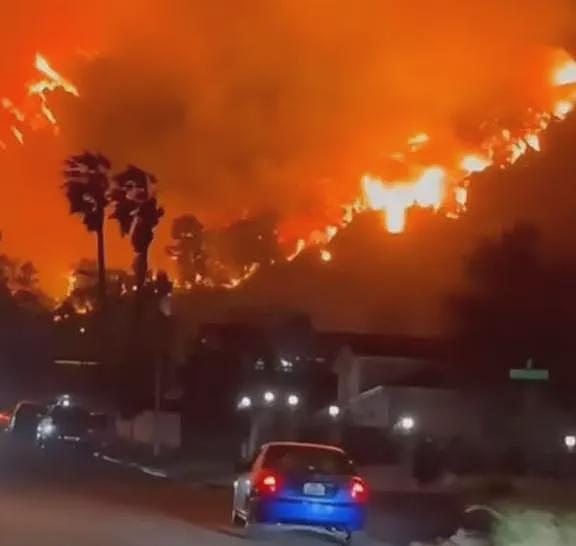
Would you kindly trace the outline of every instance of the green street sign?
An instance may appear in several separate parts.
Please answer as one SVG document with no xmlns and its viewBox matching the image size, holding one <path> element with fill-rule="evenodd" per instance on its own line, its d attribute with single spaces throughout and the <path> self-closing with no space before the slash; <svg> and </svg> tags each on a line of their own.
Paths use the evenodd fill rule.
<svg viewBox="0 0 576 546">
<path fill-rule="evenodd" d="M 528 381 L 549 381 L 550 377 L 550 372 L 548 369 L 528 368 L 521 368 L 517 369 L 510 369 L 509 377 L 513 380 Z"/>
</svg>

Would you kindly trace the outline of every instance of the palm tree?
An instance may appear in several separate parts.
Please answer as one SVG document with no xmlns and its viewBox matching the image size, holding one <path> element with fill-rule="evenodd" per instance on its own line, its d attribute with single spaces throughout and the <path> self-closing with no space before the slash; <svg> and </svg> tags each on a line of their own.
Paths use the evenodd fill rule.
<svg viewBox="0 0 576 546">
<path fill-rule="evenodd" d="M 110 202 L 109 196 L 110 186 L 110 174 L 111 162 L 103 155 L 86 151 L 82 154 L 69 157 L 65 162 L 66 166 L 64 172 L 65 181 L 63 185 L 70 207 L 70 212 L 81 216 L 84 224 L 89 232 L 95 232 L 97 240 L 98 285 L 99 304 L 103 307 L 106 301 L 106 273 L 104 227 L 105 211 Z"/>
<path fill-rule="evenodd" d="M 129 235 L 134 250 L 136 254 L 135 267 L 136 283 L 139 291 L 144 287 L 148 270 L 148 252 L 154 236 L 154 231 L 164 213 L 164 209 L 159 206 L 155 194 L 156 178 L 151 174 L 135 166 L 128 166 L 124 171 L 114 176 L 114 186 L 111 193 L 111 199 L 114 204 L 114 212 L 111 217 L 118 220 L 122 236 Z"/>
</svg>

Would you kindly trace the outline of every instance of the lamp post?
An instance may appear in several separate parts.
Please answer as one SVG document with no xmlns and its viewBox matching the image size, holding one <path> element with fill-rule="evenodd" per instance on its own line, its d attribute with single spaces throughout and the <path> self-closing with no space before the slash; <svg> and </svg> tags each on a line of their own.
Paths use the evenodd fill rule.
<svg viewBox="0 0 576 546">
<path fill-rule="evenodd" d="M 161 446 L 160 432 L 161 426 L 160 420 L 162 396 L 162 370 L 163 362 L 169 341 L 169 336 L 170 320 L 172 312 L 171 307 L 171 292 L 169 291 L 158 301 L 158 311 L 159 333 L 158 337 L 159 341 L 156 351 L 154 367 L 154 401 L 153 452 L 154 458 L 160 454 Z"/>
<path fill-rule="evenodd" d="M 394 426 L 394 429 L 400 437 L 399 440 L 401 451 L 401 460 L 406 468 L 412 467 L 414 458 L 415 448 L 417 421 L 413 415 L 407 414 L 403 414 L 398 417 Z"/>
<path fill-rule="evenodd" d="M 249 423 L 249 431 L 243 454 L 243 458 L 249 458 L 254 455 L 263 439 L 264 433 L 266 428 L 271 422 L 274 416 L 282 415 L 287 418 L 290 429 L 290 434 L 293 434 L 296 422 L 297 411 L 302 403 L 300 395 L 294 392 L 284 393 L 270 389 L 266 389 L 258 394 L 241 393 L 237 400 L 236 409 L 240 412 L 247 412 Z"/>
<path fill-rule="evenodd" d="M 328 428 L 329 442 L 335 445 L 338 445 L 342 443 L 342 411 L 340 405 L 333 404 L 327 407 L 328 423 Z"/>
</svg>

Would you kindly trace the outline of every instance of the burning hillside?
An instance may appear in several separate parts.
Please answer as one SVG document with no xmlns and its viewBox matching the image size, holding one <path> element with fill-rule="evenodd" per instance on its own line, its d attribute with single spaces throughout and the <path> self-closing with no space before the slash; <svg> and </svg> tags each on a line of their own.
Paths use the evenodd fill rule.
<svg viewBox="0 0 576 546">
<path fill-rule="evenodd" d="M 327 245 L 342 227 L 365 210 L 382 211 L 385 229 L 396 234 L 404 230 L 412 208 L 425 207 L 454 218 L 465 212 L 472 176 L 490 167 L 508 167 L 528 151 L 539 151 L 545 127 L 569 114 L 576 100 L 576 64 L 558 44 L 571 30 L 570 3 L 563 0 L 531 0 L 523 3 L 489 0 L 478 7 L 450 0 L 432 3 L 421 0 L 403 6 L 394 1 L 274 2 L 259 0 L 244 6 L 230 0 L 209 3 L 149 0 L 98 3 L 88 14 L 71 0 L 26 0 L 6 8 L 4 18 L 14 27 L 0 38 L 6 62 L 0 65 L 0 140 L 7 149 L 40 127 L 57 131 L 57 120 L 64 119 L 57 144 L 50 144 L 50 165 L 60 164 L 67 153 L 89 148 L 109 155 L 115 164 L 137 163 L 158 175 L 160 197 L 171 217 L 193 213 L 209 231 L 270 212 L 278 219 L 274 230 L 282 260 L 293 260 L 305 247 L 316 246 L 322 263 L 334 258 Z M 205 244 L 215 250 L 208 281 L 201 273 L 200 282 L 232 287 L 258 269 L 259 259 L 234 267 L 231 275 L 218 271 L 231 253 L 219 235 L 212 233 Z M 52 206 L 62 209 L 59 172 L 36 177 L 46 196 L 46 206 L 35 214 L 48 214 Z M 35 242 L 18 233 L 17 205 L 2 212 L 6 240 L 22 240 L 22 253 L 35 254 Z M 90 250 L 69 247 L 67 267 Z M 168 239 L 160 233 L 159 255 Z M 115 241 L 112 257 L 122 255 Z M 76 100 L 57 101 L 64 93 Z M 24 170 L 13 165 L 15 179 Z M 68 220 L 50 220 L 70 227 Z M 44 157 L 35 157 L 39 170 Z"/>
<path fill-rule="evenodd" d="M 0 105 L 7 119 L 5 124 L 14 139 L 24 145 L 25 135 L 28 130 L 38 130 L 50 126 L 56 135 L 59 130 L 57 119 L 49 104 L 49 94 L 55 91 L 60 90 L 78 97 L 78 91 L 75 85 L 63 77 L 51 66 L 49 61 L 40 53 L 36 53 L 33 62 L 35 76 L 26 87 L 25 97 L 17 101 L 8 96 L 0 96 Z M 6 150 L 8 140 L 5 136 L 4 139 L 0 138 L 0 149 Z"/>
<path fill-rule="evenodd" d="M 543 74 L 548 89 L 544 97 L 538 102 L 515 105 L 514 109 L 478 123 L 475 142 L 458 143 L 444 151 L 445 161 L 438 164 L 424 154 L 433 144 L 433 138 L 426 133 L 420 133 L 408 139 L 404 149 L 390 155 L 390 160 L 396 164 L 390 168 L 391 176 L 387 173 L 382 177 L 367 174 L 362 178 L 365 202 L 369 208 L 384 211 L 387 230 L 396 234 L 404 230 L 408 209 L 414 206 L 444 209 L 449 216 L 457 216 L 465 210 L 470 176 L 483 171 L 493 165 L 503 169 L 512 165 L 530 149 L 537 152 L 541 151 L 540 134 L 552 121 L 564 119 L 573 108 L 576 101 L 576 62 L 565 52 L 560 50 L 551 55 L 552 63 L 548 72 Z M 394 171 L 402 173 L 398 179 L 394 179 Z"/>
</svg>

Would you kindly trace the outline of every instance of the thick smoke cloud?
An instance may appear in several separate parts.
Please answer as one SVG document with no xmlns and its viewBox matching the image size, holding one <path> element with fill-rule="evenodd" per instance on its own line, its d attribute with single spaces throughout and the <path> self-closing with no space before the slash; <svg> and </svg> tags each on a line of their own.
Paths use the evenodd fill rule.
<svg viewBox="0 0 576 546">
<path fill-rule="evenodd" d="M 57 140 L 45 135 L 31 136 L 24 148 L 0 154 L 0 167 L 8 183 L 4 201 L 0 206 L 0 224 L 10 251 L 36 260 L 50 289 L 59 285 L 66 267 L 90 253 L 92 242 L 76 219 L 68 217 L 59 186 L 60 165 L 65 154 L 88 148 L 106 152 L 119 167 L 133 161 L 158 174 L 162 199 L 171 216 L 191 211 L 211 226 L 265 209 L 276 209 L 295 232 L 322 224 L 338 215 L 340 206 L 359 194 L 359 176 L 367 169 L 377 169 L 382 157 L 398 148 L 411 133 L 428 129 L 440 145 L 430 153 L 441 154 L 454 139 L 464 143 L 485 112 L 501 111 L 528 98 L 538 100 L 547 53 L 540 46 L 564 44 L 573 31 L 574 12 L 571 0 L 486 0 L 480 3 L 448 0 L 400 2 L 393 0 L 104 0 L 90 4 L 76 0 L 0 0 L 0 94 L 19 94 L 30 77 L 32 54 L 40 49 L 79 86 L 81 98 L 51 97 L 62 130 Z M 127 263 L 128 247 L 112 238 L 111 261 Z M 38 234 L 49 228 L 59 239 L 49 246 Z M 164 222 L 162 237 L 166 238 L 168 222 Z M 159 258 L 163 245 L 155 245 Z"/>
<path fill-rule="evenodd" d="M 395 151 L 411 133 L 430 128 L 441 142 L 459 138 L 461 120 L 479 120 L 488 113 L 541 93 L 545 56 L 540 45 L 556 44 L 566 30 L 567 8 L 561 1 L 531 0 L 525 2 L 490 0 L 480 3 L 422 0 L 406 3 L 370 0 L 348 1 L 270 0 L 194 2 L 183 0 L 142 1 L 113 4 L 104 12 L 102 54 L 80 68 L 79 82 L 84 97 L 70 114 L 67 138 L 77 146 L 97 147 L 123 161 L 138 161 L 159 174 L 167 198 L 179 208 L 195 210 L 203 218 L 222 221 L 263 208 L 278 208 L 286 217 L 315 217 L 320 222 L 358 194 L 358 177 L 365 169 L 377 163 L 383 154 Z"/>
</svg>

